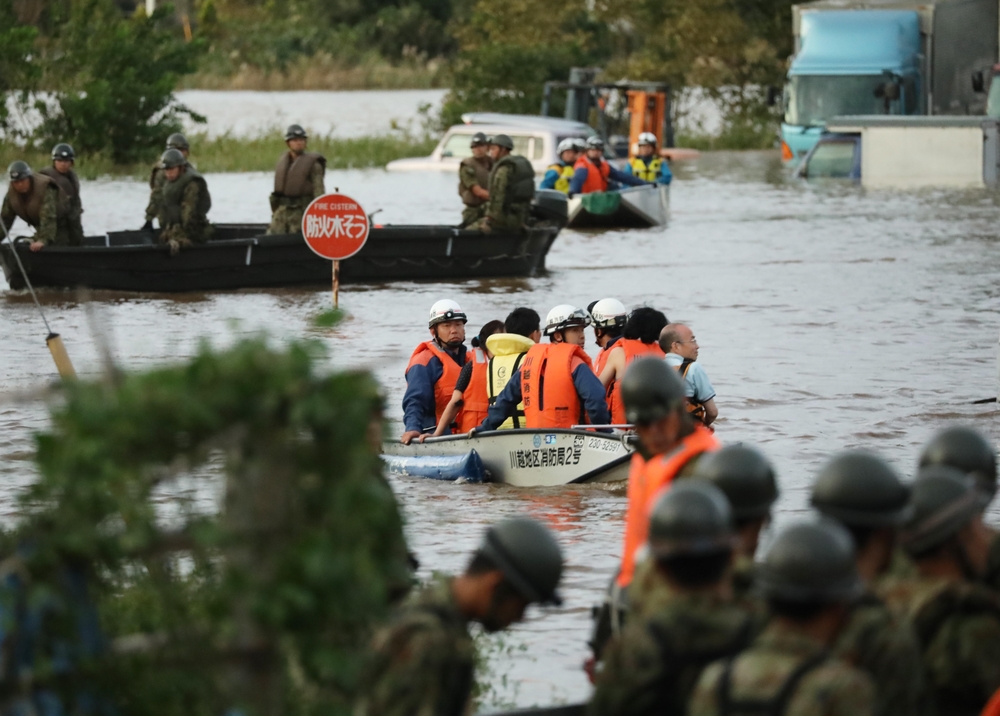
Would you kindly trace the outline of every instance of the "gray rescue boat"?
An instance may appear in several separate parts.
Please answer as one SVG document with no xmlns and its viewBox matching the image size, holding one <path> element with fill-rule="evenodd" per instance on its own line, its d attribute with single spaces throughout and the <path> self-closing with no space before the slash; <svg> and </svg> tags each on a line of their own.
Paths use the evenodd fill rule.
<svg viewBox="0 0 1000 716">
<path fill-rule="evenodd" d="M 668 219 L 669 207 L 669 185 L 628 187 L 619 191 L 601 192 L 577 195 L 570 199 L 568 205 L 568 227 L 575 229 L 600 228 L 648 228 L 665 225 Z"/>
<path fill-rule="evenodd" d="M 428 438 L 422 443 L 415 441 L 408 445 L 390 441 L 383 442 L 383 455 L 391 474 L 425 477 L 433 479 L 496 482 L 522 487 L 540 487 L 602 482 L 621 482 L 627 479 L 633 447 L 630 435 L 571 429 L 515 429 Z"/>
</svg>

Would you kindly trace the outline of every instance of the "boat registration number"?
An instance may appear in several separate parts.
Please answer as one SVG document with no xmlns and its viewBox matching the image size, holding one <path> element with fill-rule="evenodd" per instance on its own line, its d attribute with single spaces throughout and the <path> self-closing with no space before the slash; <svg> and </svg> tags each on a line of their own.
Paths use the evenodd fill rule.
<svg viewBox="0 0 1000 716">
<path fill-rule="evenodd" d="M 553 447 L 517 450 L 509 451 L 510 467 L 516 469 L 563 466 L 579 464 L 581 455 L 582 444 L 574 444 L 573 448 L 567 447 Z"/>
<path fill-rule="evenodd" d="M 604 452 L 617 452 L 621 446 L 621 442 L 592 437 L 588 439 L 587 448 Z"/>
</svg>

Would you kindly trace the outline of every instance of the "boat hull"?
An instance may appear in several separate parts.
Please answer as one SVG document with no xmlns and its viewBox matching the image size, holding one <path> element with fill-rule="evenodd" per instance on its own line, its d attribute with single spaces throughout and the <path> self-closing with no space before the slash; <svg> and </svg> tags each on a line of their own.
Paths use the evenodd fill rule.
<svg viewBox="0 0 1000 716">
<path fill-rule="evenodd" d="M 648 228 L 665 225 L 668 219 L 669 209 L 669 185 L 658 185 L 657 186 L 631 187 L 619 191 L 620 202 L 616 211 L 605 215 L 590 213 L 583 205 L 582 197 L 578 195 L 570 199 L 568 205 L 569 217 L 567 226 L 574 229 L 599 228 Z"/>
<path fill-rule="evenodd" d="M 598 482 L 619 482 L 627 479 L 632 449 L 620 435 L 561 429 L 483 431 L 472 436 L 456 435 L 428 439 L 422 443 L 414 442 L 409 445 L 393 442 L 383 442 L 383 453 L 388 457 L 403 457 L 407 458 L 453 456 L 464 455 L 475 449 L 488 475 L 488 480 L 523 487 L 539 487 Z"/>
<path fill-rule="evenodd" d="M 38 253 L 29 252 L 27 242 L 18 242 L 17 251 L 34 286 L 71 287 L 148 292 L 173 292 L 329 285 L 332 279 L 331 262 L 314 255 L 299 234 L 265 236 L 265 225 L 216 225 L 213 241 L 183 249 L 172 257 L 167 247 L 155 244 L 151 233 L 136 231 L 114 232 L 98 237 L 87 237 L 81 247 L 47 247 Z M 442 226 L 394 226 L 373 229 L 362 251 L 341 263 L 341 282 L 350 283 L 400 280 L 430 280 L 502 277 L 531 277 L 545 270 L 545 256 L 560 231 L 555 227 L 536 227 L 519 234 L 485 234 Z M 13 289 L 25 287 L 9 243 L 0 246 L 0 257 L 7 280 Z"/>
</svg>

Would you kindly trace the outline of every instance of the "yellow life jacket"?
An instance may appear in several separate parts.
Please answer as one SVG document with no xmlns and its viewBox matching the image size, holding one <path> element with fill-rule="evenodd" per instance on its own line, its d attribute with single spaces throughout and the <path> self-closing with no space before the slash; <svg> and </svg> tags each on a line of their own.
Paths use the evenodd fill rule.
<svg viewBox="0 0 1000 716">
<path fill-rule="evenodd" d="M 559 191 L 568 195 L 571 180 L 575 170 L 573 165 L 567 165 L 560 163 L 556 163 L 549 166 L 548 170 L 556 171 L 559 176 L 554 186 L 555 190 Z"/>
<path fill-rule="evenodd" d="M 513 374 L 517 372 L 526 353 L 535 343 L 530 339 L 516 334 L 498 333 L 487 338 L 486 347 L 493 355 L 489 362 L 487 384 L 487 393 L 491 407 L 496 401 L 497 396 L 501 393 Z M 497 429 L 525 428 L 524 407 L 520 402 L 513 417 L 508 417 Z"/>
<path fill-rule="evenodd" d="M 637 156 L 629 160 L 633 175 L 646 181 L 655 182 L 659 179 L 663 160 L 659 157 L 651 157 L 648 164 L 645 159 Z"/>
</svg>

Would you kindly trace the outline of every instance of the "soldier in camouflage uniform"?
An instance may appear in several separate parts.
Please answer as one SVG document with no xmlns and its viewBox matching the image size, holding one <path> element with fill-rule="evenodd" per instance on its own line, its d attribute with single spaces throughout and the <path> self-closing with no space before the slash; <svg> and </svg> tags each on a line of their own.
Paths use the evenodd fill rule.
<svg viewBox="0 0 1000 716">
<path fill-rule="evenodd" d="M 488 190 L 490 173 L 494 161 L 488 154 L 488 141 L 486 135 L 480 131 L 472 135 L 471 144 L 472 156 L 464 158 L 459 165 L 459 194 L 466 208 L 463 210 L 461 227 L 467 227 L 482 219 L 485 215 L 486 203 L 489 198 Z"/>
<path fill-rule="evenodd" d="M 978 582 L 987 568 L 991 535 L 982 520 L 982 494 L 971 477 L 954 468 L 943 465 L 929 465 L 919 472 L 912 489 L 913 515 L 904 527 L 902 544 L 914 559 L 916 577 L 885 579 L 878 591 L 891 608 L 911 623 L 921 646 L 930 712 L 959 716 L 976 715 L 1000 686 L 1000 596 Z"/>
<path fill-rule="evenodd" d="M 325 158 L 320 154 L 306 151 L 308 135 L 300 125 L 292 124 L 286 132 L 285 139 L 289 150 L 280 157 L 275 168 L 274 191 L 270 196 L 272 218 L 267 234 L 286 234 L 300 232 L 304 211 L 315 198 L 326 194 L 324 180 L 326 164 Z"/>
<path fill-rule="evenodd" d="M 512 233 L 524 231 L 535 189 L 533 167 L 525 157 L 512 154 L 514 146 L 512 138 L 504 134 L 499 134 L 489 138 L 489 150 L 493 163 L 489 178 L 489 194 L 484 217 L 468 228 L 488 232 L 494 231 Z"/>
<path fill-rule="evenodd" d="M 562 551 L 549 529 L 528 518 L 512 518 L 490 527 L 464 575 L 433 584 L 418 594 L 396 612 L 385 627 L 376 634 L 361 685 L 361 696 L 356 705 L 355 716 L 462 716 L 469 712 L 474 682 L 474 645 L 468 629 L 470 621 L 477 621 L 489 632 L 502 630 L 521 619 L 529 603 L 561 603 L 557 590 L 563 567 Z"/>
<path fill-rule="evenodd" d="M 83 233 L 81 218 L 83 211 L 80 196 L 80 185 L 79 180 L 73 169 L 75 162 L 75 152 L 69 144 L 61 143 L 55 146 L 52 151 L 53 166 L 42 168 L 38 173 L 49 177 L 60 189 L 60 200 L 58 208 L 58 231 L 67 235 L 69 245 L 76 246 L 82 245 Z"/>
<path fill-rule="evenodd" d="M 15 161 L 8 167 L 9 185 L 0 210 L 0 220 L 8 230 L 18 217 L 35 229 L 35 235 L 30 245 L 30 251 L 38 251 L 47 245 L 69 245 L 69 237 L 64 228 L 61 232 L 58 222 L 58 210 L 60 198 L 59 190 L 56 184 L 46 176 L 35 174 L 27 163 L 22 161 Z"/>
<path fill-rule="evenodd" d="M 706 667 L 689 702 L 689 716 L 728 716 L 763 714 L 770 716 L 868 716 L 873 713 L 874 687 L 868 675 L 830 654 L 829 648 L 836 642 L 850 603 L 862 593 L 863 586 L 857 572 L 851 535 L 838 524 L 823 518 L 817 522 L 799 522 L 784 529 L 777 535 L 758 571 L 757 579 L 762 595 L 767 599 L 772 615 L 771 622 L 746 651 Z"/>
<path fill-rule="evenodd" d="M 936 433 L 925 447 L 920 458 L 920 466 L 937 465 L 948 465 L 972 476 L 982 497 L 982 505 L 984 510 L 992 500 L 997 490 L 997 468 L 996 455 L 993 447 L 978 431 L 966 426 L 951 426 Z M 982 581 L 994 590 L 1000 592 L 1000 531 L 991 528 L 992 535 L 988 565 Z"/>
<path fill-rule="evenodd" d="M 152 231 L 153 227 L 152 220 L 160 215 L 161 207 L 161 193 L 166 180 L 161 162 L 159 162 L 151 169 L 150 182 L 150 196 L 145 215 L 145 223 L 141 230 Z M 179 133 L 174 133 L 168 137 L 166 144 L 166 150 L 175 149 L 180 152 L 189 165 L 194 166 L 190 161 L 189 154 L 189 144 L 185 136 Z"/>
<path fill-rule="evenodd" d="M 764 621 L 750 605 L 733 600 L 728 571 L 732 560 L 735 537 L 730 508 L 722 491 L 704 481 L 684 481 L 664 492 L 655 505 L 650 518 L 649 549 L 652 571 L 644 616 L 632 612 L 623 634 L 611 640 L 603 654 L 603 669 L 598 673 L 594 697 L 588 708 L 588 716 L 653 716 L 657 714 L 683 714 L 689 696 L 702 670 L 711 661 L 735 654 L 747 646 Z"/>
<path fill-rule="evenodd" d="M 159 242 L 169 246 L 171 255 L 175 255 L 181 248 L 208 241 L 211 235 L 211 226 L 206 216 L 211 207 L 211 198 L 204 178 L 189 165 L 179 150 L 171 149 L 164 153 L 161 161 L 164 170 L 165 182 L 161 191 L 161 199 L 157 218 L 161 227 Z"/>
<path fill-rule="evenodd" d="M 887 605 L 875 594 L 874 585 L 888 574 L 896 547 L 898 528 L 910 514 L 909 491 L 889 465 L 875 455 L 861 451 L 849 451 L 836 456 L 822 468 L 813 486 L 811 502 L 819 512 L 840 523 L 850 531 L 855 542 L 858 571 L 866 585 L 866 593 L 852 607 L 846 624 L 833 649 L 838 656 L 869 673 L 876 686 L 875 716 L 910 716 L 921 713 L 925 684 L 920 646 L 911 625 L 905 620 L 891 612 Z"/>
</svg>

